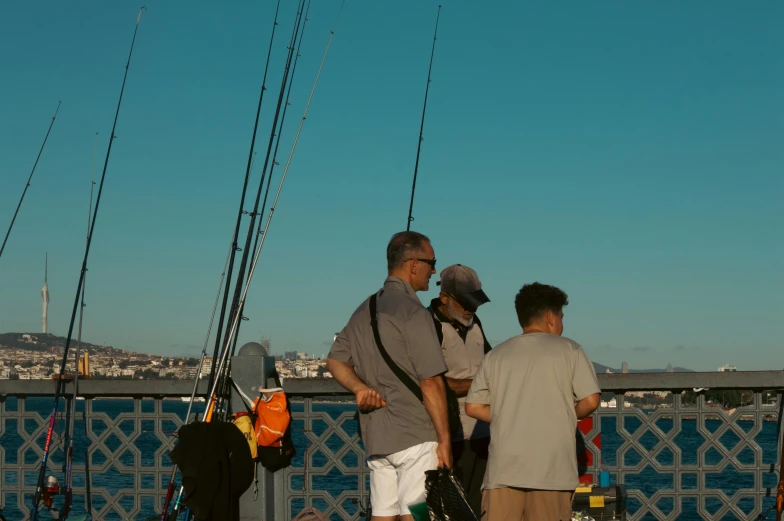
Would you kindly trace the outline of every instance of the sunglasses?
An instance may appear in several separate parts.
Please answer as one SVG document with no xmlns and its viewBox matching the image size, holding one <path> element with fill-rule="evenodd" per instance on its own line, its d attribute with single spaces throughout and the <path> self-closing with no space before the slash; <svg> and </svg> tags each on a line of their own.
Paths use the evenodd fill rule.
<svg viewBox="0 0 784 521">
<path fill-rule="evenodd" d="M 408 259 L 405 261 L 414 260 L 419 261 L 427 264 L 432 268 L 434 269 L 436 265 L 436 259 L 428 259 L 414 258 L 410 258 L 412 259 Z"/>
</svg>

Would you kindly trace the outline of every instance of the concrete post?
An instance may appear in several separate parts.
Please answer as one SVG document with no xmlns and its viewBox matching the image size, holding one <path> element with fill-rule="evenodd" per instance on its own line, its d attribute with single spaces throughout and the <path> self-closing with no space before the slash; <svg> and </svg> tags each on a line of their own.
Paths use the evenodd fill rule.
<svg viewBox="0 0 784 521">
<path fill-rule="evenodd" d="M 237 356 L 231 357 L 231 375 L 236 385 L 252 400 L 258 397 L 260 388 L 276 387 L 272 377 L 275 369 L 275 360 L 273 356 L 268 356 L 264 347 L 254 342 L 243 345 Z M 240 498 L 240 521 L 265 521 L 274 519 L 274 475 L 257 462 L 258 492 L 254 491 L 257 484 L 253 483 Z M 231 407 L 234 412 L 247 410 L 241 397 L 232 387 L 231 396 Z"/>
</svg>

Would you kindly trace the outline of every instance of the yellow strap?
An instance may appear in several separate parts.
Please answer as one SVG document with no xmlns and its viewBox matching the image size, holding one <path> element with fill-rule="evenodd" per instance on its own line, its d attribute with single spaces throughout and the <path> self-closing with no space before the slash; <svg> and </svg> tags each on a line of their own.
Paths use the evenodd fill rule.
<svg viewBox="0 0 784 521">
<path fill-rule="evenodd" d="M 592 489 L 591 487 L 587 487 L 581 486 L 582 487 L 577 487 L 575 490 L 576 493 L 589 493 L 593 490 Z"/>
</svg>

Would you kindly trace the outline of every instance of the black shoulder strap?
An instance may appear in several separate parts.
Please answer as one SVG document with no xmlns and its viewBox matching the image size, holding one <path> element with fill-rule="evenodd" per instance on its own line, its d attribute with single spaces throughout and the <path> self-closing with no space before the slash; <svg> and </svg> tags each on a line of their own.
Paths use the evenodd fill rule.
<svg viewBox="0 0 784 521">
<path fill-rule="evenodd" d="M 282 382 L 279 374 L 277 370 L 278 369 L 275 369 L 268 378 L 267 381 L 267 386 L 271 386 L 283 388 Z"/>
<path fill-rule="evenodd" d="M 476 314 L 474 314 L 474 321 L 479 327 L 482 334 L 484 345 L 484 352 L 485 354 L 492 350 L 492 347 L 489 342 L 485 334 L 484 329 L 481 323 L 481 322 Z"/>
<path fill-rule="evenodd" d="M 439 341 L 439 345 L 443 346 L 443 341 L 444 337 L 443 332 L 443 328 L 442 324 L 437 318 L 431 307 L 428 307 L 428 310 L 434 323 L 437 335 Z"/>
<path fill-rule="evenodd" d="M 392 371 L 401 381 L 419 400 L 423 402 L 423 396 L 420 387 L 393 361 L 384 347 L 381 340 L 378 327 L 376 308 L 376 303 L 377 295 L 373 294 L 370 298 L 369 304 L 369 308 L 371 320 L 371 324 L 376 344 L 382 357 Z"/>
</svg>

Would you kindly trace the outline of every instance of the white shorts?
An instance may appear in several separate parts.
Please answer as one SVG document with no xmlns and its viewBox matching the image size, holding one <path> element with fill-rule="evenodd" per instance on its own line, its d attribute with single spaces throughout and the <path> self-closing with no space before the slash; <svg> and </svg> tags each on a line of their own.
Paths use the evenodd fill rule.
<svg viewBox="0 0 784 521">
<path fill-rule="evenodd" d="M 426 442 L 389 455 L 369 457 L 367 462 L 370 469 L 370 499 L 373 516 L 394 516 L 411 514 L 407 506 L 416 502 L 425 496 L 425 471 L 437 469 L 436 442 Z"/>
</svg>

